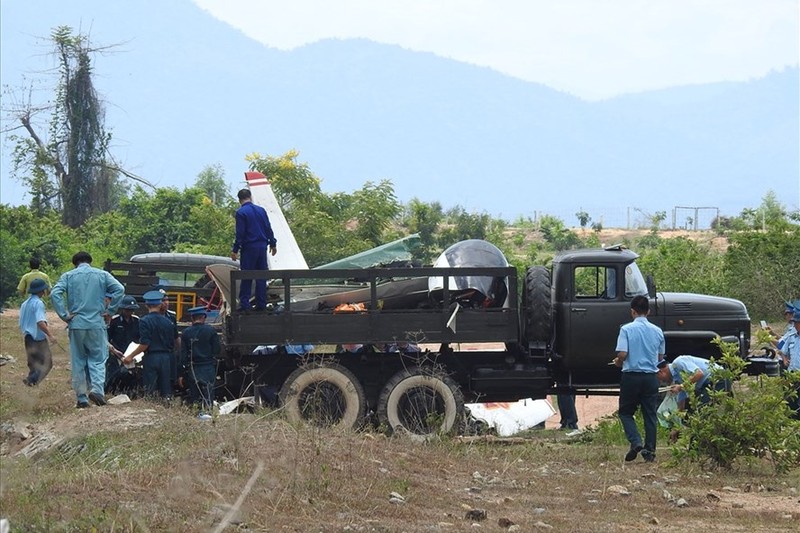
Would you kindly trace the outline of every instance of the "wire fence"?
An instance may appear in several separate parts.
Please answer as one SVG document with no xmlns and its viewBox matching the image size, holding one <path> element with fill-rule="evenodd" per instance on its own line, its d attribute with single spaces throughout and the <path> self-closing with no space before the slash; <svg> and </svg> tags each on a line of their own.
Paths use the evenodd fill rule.
<svg viewBox="0 0 800 533">
<path fill-rule="evenodd" d="M 648 229 L 656 225 L 661 229 L 707 230 L 712 228 L 713 223 L 719 216 L 739 216 L 722 213 L 719 207 L 713 206 L 678 206 L 647 208 L 632 206 L 617 207 L 609 206 L 584 206 L 574 210 L 567 210 L 549 209 L 535 210 L 530 214 L 523 217 L 537 223 L 542 216 L 553 216 L 563 221 L 566 226 L 571 227 L 580 226 L 583 217 L 586 227 L 590 228 L 598 224 L 605 228 Z"/>
</svg>

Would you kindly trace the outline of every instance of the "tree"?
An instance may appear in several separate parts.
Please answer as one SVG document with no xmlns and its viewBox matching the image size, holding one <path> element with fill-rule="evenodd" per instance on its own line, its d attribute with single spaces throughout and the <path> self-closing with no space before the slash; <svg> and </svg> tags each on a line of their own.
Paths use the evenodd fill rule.
<svg viewBox="0 0 800 533">
<path fill-rule="evenodd" d="M 321 191 L 320 186 L 321 180 L 313 174 L 307 164 L 297 162 L 298 152 L 294 150 L 290 150 L 278 157 L 270 156 L 262 156 L 258 153 L 249 154 L 245 159 L 250 162 L 250 169 L 258 171 L 268 177 L 278 202 L 289 220 L 292 215 L 292 210 L 297 202 L 308 204 L 320 201 Z"/>
<path fill-rule="evenodd" d="M 641 270 L 647 273 L 653 274 L 660 290 L 675 292 L 693 292 L 707 294 L 724 295 L 726 290 L 724 280 L 724 255 L 708 243 L 702 243 L 683 237 L 663 239 L 657 237 L 653 241 L 654 247 L 650 248 L 643 246 L 639 248 L 641 256 L 637 261 Z"/>
<path fill-rule="evenodd" d="M 81 34 L 73 35 L 71 27 L 61 26 L 53 30 L 51 36 L 58 65 L 59 81 L 56 87 L 48 138 L 39 135 L 34 119 L 37 113 L 49 108 L 34 108 L 30 102 L 11 112 L 27 133 L 28 137 L 10 136 L 14 144 L 12 173 L 29 186 L 33 208 L 40 214 L 49 209 L 60 210 L 63 223 L 76 229 L 92 215 L 115 208 L 126 191 L 119 181 L 120 173 L 149 185 L 146 181 L 122 170 L 113 160 L 108 151 L 111 135 L 105 128 L 103 107 L 93 85 L 91 56 L 102 49 L 91 47 L 87 36 Z M 29 173 L 20 178 L 22 172 Z"/>
<path fill-rule="evenodd" d="M 749 208 L 743 210 L 740 217 L 748 228 L 766 230 L 769 228 L 786 228 L 789 223 L 788 218 L 788 214 L 784 206 L 778 201 L 777 196 L 774 191 L 769 190 L 764 196 L 759 207 L 755 209 Z"/>
<path fill-rule="evenodd" d="M 797 281 L 800 277 L 800 264 L 797 260 L 800 255 L 800 226 L 793 225 L 785 229 L 775 228 L 768 228 L 766 232 L 750 230 L 731 234 L 729 238 L 730 245 L 725 253 L 725 275 L 728 294 L 744 301 L 752 317 L 776 317 L 782 310 L 782 301 L 798 298 L 798 285 Z"/>
<path fill-rule="evenodd" d="M 577 234 L 566 228 L 564 224 L 559 218 L 549 215 L 543 215 L 540 220 L 540 229 L 546 241 L 552 245 L 555 250 L 559 251 L 577 248 L 581 243 L 580 239 Z"/>
<path fill-rule="evenodd" d="M 443 250 L 459 241 L 470 239 L 485 239 L 491 218 L 487 213 L 469 213 L 461 206 L 459 205 L 448 210 L 445 215 L 445 223 L 437 240 Z"/>
<path fill-rule="evenodd" d="M 213 204 L 223 206 L 232 205 L 233 200 L 231 196 L 229 187 L 225 179 L 225 170 L 218 164 L 206 166 L 199 174 L 194 184 L 194 187 L 204 192 L 207 197 Z"/>
<path fill-rule="evenodd" d="M 434 255 L 437 251 L 435 236 L 439 226 L 444 217 L 442 207 L 439 202 L 426 203 L 414 197 L 406 207 L 406 219 L 405 223 L 410 233 L 417 233 L 420 237 L 420 248 L 418 252 L 423 262 L 427 264 L 432 261 Z"/>
<path fill-rule="evenodd" d="M 576 217 L 577 217 L 581 227 L 583 229 L 591 222 L 591 218 L 589 214 L 582 209 L 576 213 Z"/>
<path fill-rule="evenodd" d="M 384 243 L 383 236 L 385 231 L 390 227 L 391 223 L 401 212 L 401 207 L 395 195 L 391 181 L 383 180 L 377 184 L 367 181 L 360 191 L 355 191 L 352 196 L 351 213 L 357 223 L 356 234 L 359 238 L 368 242 L 374 247 Z"/>
</svg>

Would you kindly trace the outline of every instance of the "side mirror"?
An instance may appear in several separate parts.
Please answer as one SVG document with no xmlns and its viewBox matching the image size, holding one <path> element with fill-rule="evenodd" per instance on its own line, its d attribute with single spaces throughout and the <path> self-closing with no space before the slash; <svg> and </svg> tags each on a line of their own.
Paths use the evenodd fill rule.
<svg viewBox="0 0 800 533">
<path fill-rule="evenodd" d="M 649 273 L 646 277 L 646 284 L 648 292 L 648 296 L 651 298 L 656 298 L 656 288 L 653 276 Z"/>
</svg>

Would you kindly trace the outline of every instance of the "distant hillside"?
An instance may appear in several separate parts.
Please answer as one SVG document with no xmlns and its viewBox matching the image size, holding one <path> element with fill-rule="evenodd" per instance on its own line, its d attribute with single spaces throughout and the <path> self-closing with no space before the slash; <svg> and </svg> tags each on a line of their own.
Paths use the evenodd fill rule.
<svg viewBox="0 0 800 533">
<path fill-rule="evenodd" d="M 744 206 L 756 206 L 767 189 L 775 190 L 789 207 L 798 208 L 800 163 L 798 68 L 788 69 L 748 83 L 726 83 L 664 90 L 589 103 L 540 85 L 517 80 L 488 69 L 364 40 L 328 40 L 287 52 L 266 48 L 206 14 L 188 1 L 119 3 L 91 0 L 25 2 L 13 0 L 2 4 L 2 84 L 20 84 L 20 72 L 42 69 L 42 48 L 34 48 L 32 35 L 45 35 L 58 23 L 89 29 L 96 44 L 124 43 L 117 53 L 96 59 L 97 87 L 109 103 L 107 118 L 117 144 L 116 151 L 131 170 L 161 185 L 188 185 L 205 165 L 221 162 L 233 184 L 240 179 L 246 153 L 279 154 L 293 147 L 323 181 L 325 191 L 352 191 L 368 180 L 391 179 L 402 202 L 415 197 L 511 218 L 539 211 L 571 215 L 581 206 L 596 215 L 599 209 L 642 205 L 651 211 L 671 209 L 674 205 L 711 205 L 735 214 Z M 8 150 L 4 148 L 3 179 L 7 180 Z"/>
</svg>

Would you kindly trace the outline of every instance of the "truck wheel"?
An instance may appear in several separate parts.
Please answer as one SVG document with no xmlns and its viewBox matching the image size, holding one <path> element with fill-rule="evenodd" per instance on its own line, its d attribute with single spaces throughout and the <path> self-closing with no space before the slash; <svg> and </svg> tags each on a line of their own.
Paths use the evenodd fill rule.
<svg viewBox="0 0 800 533">
<path fill-rule="evenodd" d="M 345 429 L 353 429 L 363 420 L 366 409 L 366 401 L 363 386 L 351 371 L 339 364 L 310 364 L 296 369 L 285 381 L 280 391 L 279 396 L 288 420 L 293 423 L 308 423 L 322 427 L 334 426 Z"/>
<path fill-rule="evenodd" d="M 410 434 L 425 437 L 452 432 L 463 419 L 464 411 L 464 398 L 457 383 L 441 371 L 427 367 L 414 367 L 397 372 L 385 385 L 380 395 L 378 405 L 378 417 L 380 422 L 385 423 L 394 431 L 403 430 Z"/>
<path fill-rule="evenodd" d="M 552 333 L 551 275 L 547 268 L 542 266 L 534 266 L 527 269 L 524 285 L 525 289 L 525 337 L 528 342 L 551 342 Z"/>
</svg>

